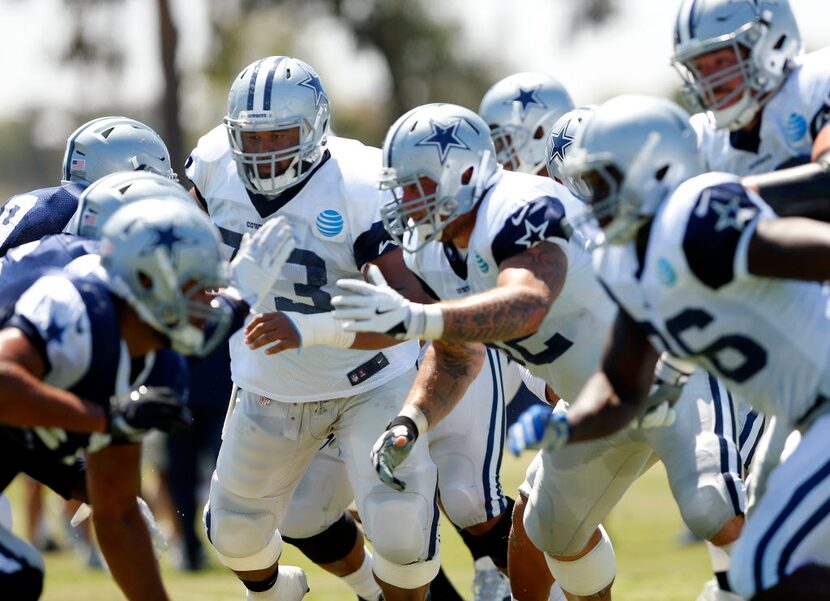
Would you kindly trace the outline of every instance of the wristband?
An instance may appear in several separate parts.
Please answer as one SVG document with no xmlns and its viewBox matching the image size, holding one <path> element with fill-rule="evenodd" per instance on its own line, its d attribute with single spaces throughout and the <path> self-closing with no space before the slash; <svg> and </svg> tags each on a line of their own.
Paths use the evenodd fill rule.
<svg viewBox="0 0 830 601">
<path fill-rule="evenodd" d="M 410 321 L 407 328 L 406 337 L 411 339 L 432 340 L 442 339 L 444 327 L 443 313 L 440 306 L 432 304 L 426 304 L 412 303 L 410 306 Z"/>
<path fill-rule="evenodd" d="M 303 314 L 295 312 L 282 312 L 292 322 L 300 338 L 300 348 L 318 345 L 324 345 L 342 349 L 350 348 L 355 341 L 356 333 L 343 329 L 339 321 L 334 318 L 332 312 L 328 312 L 312 314 Z"/>
<path fill-rule="evenodd" d="M 402 409 L 397 416 L 409 418 L 414 424 L 416 428 L 416 435 L 427 431 L 429 427 L 428 419 L 424 413 L 415 404 L 407 404 Z"/>
</svg>

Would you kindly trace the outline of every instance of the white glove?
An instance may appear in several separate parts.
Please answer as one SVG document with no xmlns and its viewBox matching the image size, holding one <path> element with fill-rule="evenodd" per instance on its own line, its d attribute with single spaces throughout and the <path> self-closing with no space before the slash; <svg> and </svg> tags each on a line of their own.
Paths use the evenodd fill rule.
<svg viewBox="0 0 830 601">
<path fill-rule="evenodd" d="M 237 296 L 253 307 L 269 292 L 280 275 L 283 266 L 289 257 L 295 246 L 291 228 L 283 215 L 264 223 L 254 235 L 244 234 L 238 252 L 230 264 L 231 274 L 231 289 L 235 291 Z"/>
<path fill-rule="evenodd" d="M 411 302 L 389 286 L 377 266 L 370 264 L 367 275 L 369 282 L 352 279 L 339 279 L 337 285 L 346 292 L 334 297 L 331 302 L 335 309 L 332 315 L 341 322 L 346 331 L 383 333 L 399 339 L 439 339 L 443 330 L 443 318 L 439 307 Z"/>
</svg>

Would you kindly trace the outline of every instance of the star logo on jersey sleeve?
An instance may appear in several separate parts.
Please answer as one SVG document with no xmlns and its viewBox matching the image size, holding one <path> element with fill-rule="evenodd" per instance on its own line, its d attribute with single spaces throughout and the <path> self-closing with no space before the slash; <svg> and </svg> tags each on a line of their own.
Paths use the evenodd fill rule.
<svg viewBox="0 0 830 601">
<path fill-rule="evenodd" d="M 712 209 L 718 217 L 714 227 L 715 232 L 719 232 L 730 228 L 734 228 L 739 231 L 743 230 L 744 226 L 756 216 L 758 211 L 754 208 L 749 208 L 742 205 L 743 196 L 739 195 L 735 195 L 725 201 L 710 199 Z"/>
<path fill-rule="evenodd" d="M 551 158 L 557 158 L 561 161 L 565 161 L 565 150 L 573 143 L 574 137 L 566 135 L 567 123 L 558 131 L 554 130 L 551 134 Z"/>
<path fill-rule="evenodd" d="M 538 95 L 541 85 L 539 85 L 532 89 L 526 90 L 522 88 L 518 88 L 517 92 L 515 97 L 505 101 L 505 104 L 510 104 L 517 102 L 521 104 L 521 117 L 524 118 L 528 110 L 534 105 L 540 108 L 547 108 L 547 106 Z"/>
<path fill-rule="evenodd" d="M 432 133 L 415 144 L 417 146 L 435 146 L 439 154 L 441 164 L 443 164 L 452 148 L 457 148 L 469 150 L 470 148 L 458 135 L 458 129 L 461 123 L 461 118 L 446 126 L 430 120 L 430 125 L 432 129 Z"/>
<path fill-rule="evenodd" d="M 534 226 L 532 222 L 529 221 L 525 221 L 525 235 L 516 240 L 516 244 L 530 248 L 536 244 L 546 240 L 546 232 L 548 225 L 548 221 L 542 221 L 538 226 Z"/>
<path fill-rule="evenodd" d="M 327 98 L 326 92 L 322 85 L 320 78 L 316 73 L 310 73 L 306 72 L 307 77 L 308 78 L 296 85 L 303 87 L 307 87 L 314 91 L 315 95 L 315 107 L 319 106 L 322 98 Z"/>
</svg>

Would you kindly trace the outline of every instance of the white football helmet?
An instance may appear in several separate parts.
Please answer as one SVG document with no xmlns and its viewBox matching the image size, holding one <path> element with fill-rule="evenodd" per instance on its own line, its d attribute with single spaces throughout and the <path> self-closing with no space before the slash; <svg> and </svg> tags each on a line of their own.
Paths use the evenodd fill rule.
<svg viewBox="0 0 830 601">
<path fill-rule="evenodd" d="M 152 172 L 134 171 L 113 173 L 97 180 L 84 190 L 79 199 L 77 229 L 74 233 L 86 238 L 99 239 L 103 225 L 116 210 L 127 203 L 148 198 L 182 201 L 193 205 L 193 199 L 185 189 L 177 182 Z"/>
<path fill-rule="evenodd" d="M 603 239 L 594 239 L 593 243 L 625 243 L 632 239 L 640 228 L 656 211 L 665 198 L 686 179 L 703 172 L 703 165 L 698 153 L 696 135 L 689 122 L 689 114 L 674 103 L 663 98 L 637 95 L 623 95 L 610 100 L 598 107 L 580 129 L 565 163 L 565 171 L 570 177 L 580 180 L 588 192 L 589 209 L 587 216 L 597 221 L 603 232 Z"/>
<path fill-rule="evenodd" d="M 252 192 L 269 196 L 275 196 L 304 180 L 322 159 L 329 127 L 330 111 L 329 98 L 316 72 L 306 63 L 295 58 L 280 56 L 271 56 L 254 62 L 241 71 L 231 86 L 228 101 L 228 112 L 224 120 L 229 135 L 232 152 L 241 181 Z M 243 143 L 243 134 L 250 132 L 272 132 L 290 130 L 299 127 L 299 141 L 296 146 L 268 152 L 247 152 Z M 291 160 L 287 169 L 279 170 L 278 163 Z"/>
<path fill-rule="evenodd" d="M 497 161 L 508 170 L 537 174 L 545 164 L 545 141 L 552 125 L 562 114 L 574 108 L 574 103 L 562 84 L 554 78 L 544 73 L 525 72 L 511 75 L 494 84 L 483 97 L 479 110 L 481 116 L 488 125 L 497 151 Z"/>
<path fill-rule="evenodd" d="M 399 118 L 388 131 L 383 146 L 383 168 L 380 181 L 380 189 L 392 191 L 394 199 L 381 209 L 382 219 L 387 230 L 393 238 L 407 250 L 414 252 L 430 241 L 439 239 L 444 228 L 459 216 L 473 210 L 485 191 L 501 173 L 495 158 L 495 151 L 488 127 L 477 114 L 466 108 L 451 104 L 436 103 L 421 106 L 411 110 Z M 433 194 L 425 193 L 420 178 L 426 178 L 438 185 Z M 404 198 L 404 187 L 416 185 L 418 193 L 416 198 Z"/>
<path fill-rule="evenodd" d="M 218 232 L 204 212 L 192 203 L 174 202 L 164 199 L 151 198 L 132 202 L 116 210 L 103 226 L 100 251 L 102 264 L 114 292 L 123 298 L 136 312 L 143 321 L 166 336 L 174 349 L 185 354 L 205 355 L 226 337 L 231 318 L 230 312 L 221 308 L 226 306 L 210 300 L 207 291 L 226 286 L 228 281 L 227 266 L 220 253 L 221 240 Z"/>
<path fill-rule="evenodd" d="M 675 23 L 673 64 L 685 82 L 685 93 L 694 111 L 707 111 L 718 127 L 738 130 L 749 124 L 764 104 L 784 81 L 790 68 L 791 60 L 803 50 L 799 30 L 788 0 L 683 0 Z M 707 76 L 697 70 L 694 61 L 700 56 L 729 47 L 735 55 L 736 64 L 721 69 Z M 717 88 L 740 76 L 742 83 L 733 91 L 718 99 Z"/>
<path fill-rule="evenodd" d="M 564 170 L 564 162 L 573 145 L 577 133 L 584 123 L 598 106 L 596 105 L 584 105 L 563 114 L 552 127 L 546 143 L 546 160 L 547 170 L 550 177 L 566 186 L 575 197 L 584 200 L 589 192 L 584 187 L 581 181 L 572 179 Z"/>
<path fill-rule="evenodd" d="M 177 181 L 178 177 L 172 169 L 169 151 L 160 136 L 148 126 L 136 120 L 119 116 L 95 118 L 76 129 L 68 139 L 62 165 L 62 182 L 75 182 L 87 185 L 108 174 L 120 171 L 149 171 Z"/>
</svg>

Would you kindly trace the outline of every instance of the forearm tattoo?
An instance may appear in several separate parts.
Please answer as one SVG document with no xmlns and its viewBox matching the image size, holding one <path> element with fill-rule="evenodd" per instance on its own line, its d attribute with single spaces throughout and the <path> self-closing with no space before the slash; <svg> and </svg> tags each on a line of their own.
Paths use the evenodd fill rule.
<svg viewBox="0 0 830 601">
<path fill-rule="evenodd" d="M 486 351 L 483 345 L 471 345 L 435 342 L 420 370 L 418 378 L 419 387 L 415 402 L 424 414 L 431 425 L 435 424 L 451 411 L 464 395 L 468 387 L 477 375 L 485 358 Z"/>
<path fill-rule="evenodd" d="M 534 324 L 538 324 L 544 317 L 563 286 L 567 267 L 567 259 L 562 249 L 551 243 L 542 243 L 510 260 L 509 268 L 526 270 L 532 274 L 533 285 L 519 287 L 498 287 L 472 296 L 447 303 L 444 309 L 444 326 L 442 339 L 461 342 L 491 342 L 515 339 L 529 335 L 535 331 Z"/>
</svg>

